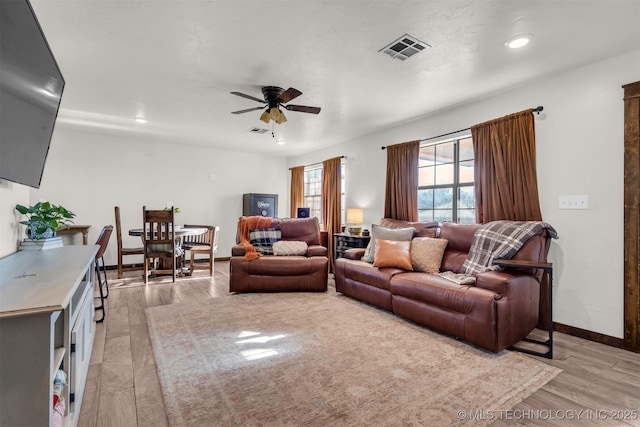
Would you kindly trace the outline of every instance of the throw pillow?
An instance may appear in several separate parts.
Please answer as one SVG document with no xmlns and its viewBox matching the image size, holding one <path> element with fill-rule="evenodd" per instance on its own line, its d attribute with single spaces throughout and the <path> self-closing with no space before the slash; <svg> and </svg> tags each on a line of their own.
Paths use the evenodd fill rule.
<svg viewBox="0 0 640 427">
<path fill-rule="evenodd" d="M 253 245 L 257 252 L 259 252 L 265 255 L 273 255 L 273 244 L 281 239 L 281 233 L 280 229 L 276 228 L 264 228 L 262 229 L 254 229 L 249 231 L 249 237 L 251 245 Z"/>
<path fill-rule="evenodd" d="M 371 234 L 372 234 L 371 239 L 366 249 L 362 260 L 373 264 L 375 254 L 376 240 L 410 241 L 412 238 L 415 231 L 414 227 L 400 228 L 388 228 L 373 224 Z"/>
<path fill-rule="evenodd" d="M 413 271 L 410 252 L 411 242 L 409 241 L 401 241 L 379 240 L 376 245 L 373 267 L 394 267 L 409 271 Z"/>
<path fill-rule="evenodd" d="M 439 273 L 444 253 L 448 243 L 448 240 L 440 238 L 416 237 L 411 242 L 411 260 L 414 271 L 417 271 L 436 274 Z"/>
<path fill-rule="evenodd" d="M 306 242 L 302 241 L 287 241 L 281 240 L 273 243 L 273 251 L 274 255 L 282 256 L 299 255 L 306 256 L 308 246 Z"/>
</svg>

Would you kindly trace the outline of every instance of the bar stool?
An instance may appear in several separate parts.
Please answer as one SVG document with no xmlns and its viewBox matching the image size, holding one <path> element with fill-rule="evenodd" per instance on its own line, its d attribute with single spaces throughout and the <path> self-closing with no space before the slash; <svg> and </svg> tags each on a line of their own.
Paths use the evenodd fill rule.
<svg viewBox="0 0 640 427">
<path fill-rule="evenodd" d="M 102 317 L 98 320 L 95 321 L 98 323 L 103 322 L 106 314 L 105 309 L 104 300 L 108 298 L 109 292 L 106 269 L 103 256 L 105 252 L 111 235 L 113 230 L 113 225 L 106 225 L 101 231 L 96 244 L 100 246 L 98 252 L 96 253 L 94 262 L 99 291 L 100 305 L 95 307 L 95 311 L 102 310 Z M 100 265 L 100 259 L 102 262 L 102 268 Z M 106 289 L 106 295 L 102 288 Z M 101 279 L 104 274 L 104 281 Z"/>
</svg>

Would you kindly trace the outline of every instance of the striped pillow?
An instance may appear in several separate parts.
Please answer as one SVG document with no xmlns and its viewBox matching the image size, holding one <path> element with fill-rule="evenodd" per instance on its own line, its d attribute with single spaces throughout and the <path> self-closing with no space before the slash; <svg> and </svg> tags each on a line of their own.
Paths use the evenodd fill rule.
<svg viewBox="0 0 640 427">
<path fill-rule="evenodd" d="M 254 229 L 249 231 L 249 237 L 251 245 L 253 245 L 257 252 L 259 252 L 265 255 L 273 255 L 273 244 L 281 239 L 281 230 L 278 228 L 266 228 L 262 229 Z"/>
</svg>

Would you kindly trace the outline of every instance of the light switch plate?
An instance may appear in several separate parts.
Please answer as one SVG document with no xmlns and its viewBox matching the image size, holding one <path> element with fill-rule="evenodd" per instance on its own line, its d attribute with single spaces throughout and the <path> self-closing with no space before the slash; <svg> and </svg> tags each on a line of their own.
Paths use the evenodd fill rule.
<svg viewBox="0 0 640 427">
<path fill-rule="evenodd" d="M 588 199 L 588 195 L 560 195 L 559 198 L 559 209 L 572 209 L 579 210 L 588 209 L 589 202 Z"/>
</svg>

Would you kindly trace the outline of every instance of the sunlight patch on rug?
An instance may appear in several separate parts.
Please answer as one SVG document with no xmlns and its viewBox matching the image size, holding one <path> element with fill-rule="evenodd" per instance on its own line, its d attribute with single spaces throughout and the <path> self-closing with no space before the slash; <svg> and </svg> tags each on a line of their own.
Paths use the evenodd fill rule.
<svg viewBox="0 0 640 427">
<path fill-rule="evenodd" d="M 300 426 L 344 425 L 348 426 L 461 425 L 471 421 L 459 419 L 458 411 L 496 411 L 509 409 L 555 377 L 561 370 L 519 353 L 506 351 L 494 354 L 410 323 L 394 315 L 335 293 L 281 293 L 232 295 L 194 304 L 176 304 L 146 309 L 148 325 L 169 422 L 175 426 Z M 489 423 L 474 420 L 473 426 Z"/>
</svg>

